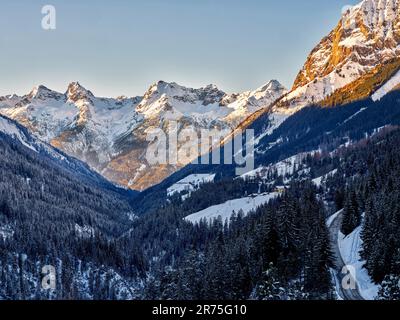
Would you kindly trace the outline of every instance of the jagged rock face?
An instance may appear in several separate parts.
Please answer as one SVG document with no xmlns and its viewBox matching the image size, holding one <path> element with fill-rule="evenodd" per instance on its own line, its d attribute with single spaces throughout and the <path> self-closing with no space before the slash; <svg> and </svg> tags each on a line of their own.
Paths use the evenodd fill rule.
<svg viewBox="0 0 400 320">
<path fill-rule="evenodd" d="M 398 45 L 400 38 L 400 0 L 366 0 L 345 12 L 337 27 L 325 38 L 321 42 L 311 53 L 295 81 L 293 89 L 303 86 L 317 78 L 326 76 L 336 69 L 347 67 L 351 67 L 355 76 L 360 75 L 368 69 L 384 61 L 399 55 L 400 51 Z M 350 66 L 353 64 L 358 66 Z"/>
<path fill-rule="evenodd" d="M 77 102 L 80 100 L 88 100 L 92 102 L 93 102 L 94 96 L 92 92 L 88 90 L 81 86 L 78 82 L 74 82 L 69 85 L 67 91 L 65 95 L 66 95 L 69 101 L 73 102 Z"/>
<path fill-rule="evenodd" d="M 392 59 L 399 57 L 400 53 L 400 0 L 365 0 L 345 12 L 336 28 L 313 49 L 294 83 L 291 93 L 281 102 L 284 107 L 292 107 L 294 112 L 307 104 L 319 102 L 336 91 L 359 79 L 373 70 L 378 70 L 379 66 Z"/>
<path fill-rule="evenodd" d="M 147 134 L 151 129 L 163 129 L 167 134 L 172 124 L 178 123 L 178 133 L 185 129 L 191 128 L 199 136 L 202 129 L 233 130 L 243 119 L 256 110 L 269 106 L 287 91 L 276 81 L 272 81 L 255 91 L 229 95 L 212 85 L 197 89 L 187 88 L 174 83 L 159 81 L 151 86 L 143 96 L 132 98 L 120 97 L 116 99 L 108 98 L 99 98 L 76 82 L 70 84 L 64 94 L 53 91 L 43 86 L 35 88 L 25 96 L 12 96 L 0 97 L 0 113 L 18 121 L 31 130 L 43 140 L 64 151 L 86 162 L 109 179 L 121 185 L 140 190 L 156 184 L 186 164 L 189 160 L 171 165 L 161 165 L 153 166 L 148 163 L 145 156 L 148 147 Z"/>
</svg>

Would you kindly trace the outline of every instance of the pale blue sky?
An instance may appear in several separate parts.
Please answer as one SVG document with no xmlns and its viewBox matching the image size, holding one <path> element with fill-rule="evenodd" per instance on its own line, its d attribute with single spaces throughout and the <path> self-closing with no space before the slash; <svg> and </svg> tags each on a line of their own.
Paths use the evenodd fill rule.
<svg viewBox="0 0 400 320">
<path fill-rule="evenodd" d="M 158 80 L 173 81 L 186 86 L 198 87 L 213 83 L 228 92 L 237 92 L 256 88 L 271 79 L 277 79 L 289 88 L 310 51 L 338 22 L 343 6 L 360 2 L 356 0 L 204 0 L 55 0 L 0 0 L 0 95 L 13 93 L 24 94 L 37 84 L 43 84 L 55 90 L 64 91 L 69 82 L 78 81 L 99 96 L 142 95 L 150 84 Z M 45 32 L 41 27 L 41 7 L 47 4 L 53 4 L 57 10 L 57 30 Z"/>
</svg>

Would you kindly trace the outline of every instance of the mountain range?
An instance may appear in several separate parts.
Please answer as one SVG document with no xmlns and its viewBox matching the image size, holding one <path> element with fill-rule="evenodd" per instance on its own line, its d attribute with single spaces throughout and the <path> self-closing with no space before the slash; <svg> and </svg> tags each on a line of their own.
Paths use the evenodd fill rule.
<svg viewBox="0 0 400 320">
<path fill-rule="evenodd" d="M 337 26 L 312 49 L 290 90 L 273 80 L 253 91 L 228 95 L 213 85 L 195 89 L 161 81 L 155 83 L 140 97 L 99 98 L 77 82 L 71 83 L 64 94 L 39 85 L 24 96 L 11 95 L 0 98 L 0 151 L 2 155 L 0 193 L 0 299 L 198 299 L 215 300 L 272 299 L 277 300 L 312 299 L 399 299 L 400 261 L 400 185 L 399 181 L 400 109 L 400 0 L 365 0 L 344 12 Z M 147 135 L 150 130 L 168 130 L 177 122 L 179 132 L 189 128 L 199 135 L 203 129 L 219 129 L 228 131 L 226 141 L 243 129 L 254 129 L 254 169 L 237 176 L 234 164 L 192 164 L 191 160 L 173 165 L 150 165 L 144 156 L 149 146 Z M 40 287 L 40 267 L 49 263 L 57 268 L 57 290 L 47 291 Z M 340 285 L 344 278 L 343 266 L 352 266 L 356 272 L 348 276 L 357 285 L 350 289 Z M 225 153 L 226 144 L 217 144 L 206 156 L 213 152 Z M 247 152 L 248 142 L 241 151 Z"/>
<path fill-rule="evenodd" d="M 146 139 L 146 133 L 152 129 L 163 129 L 167 132 L 171 121 L 179 122 L 178 132 L 191 127 L 197 135 L 203 129 L 233 130 L 245 118 L 261 108 L 271 105 L 287 91 L 278 81 L 271 81 L 254 91 L 237 94 L 226 94 L 213 85 L 198 89 L 187 88 L 174 83 L 159 81 L 151 86 L 142 97 L 99 98 L 76 82 L 70 84 L 64 94 L 53 91 L 43 86 L 39 86 L 26 95 L 0 97 L 0 113 L 17 121 L 28 128 L 44 141 L 87 163 L 93 168 L 115 183 L 127 187 L 140 190 L 160 182 L 166 177 L 186 164 L 150 166 L 146 161 L 145 154 L 149 143 Z"/>
</svg>

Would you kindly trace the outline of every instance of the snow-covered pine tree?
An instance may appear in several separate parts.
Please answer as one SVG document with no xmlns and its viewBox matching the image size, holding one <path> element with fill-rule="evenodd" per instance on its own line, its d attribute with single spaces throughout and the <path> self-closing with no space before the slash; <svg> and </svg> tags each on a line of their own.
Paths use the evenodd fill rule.
<svg viewBox="0 0 400 320">
<path fill-rule="evenodd" d="M 342 233 L 346 236 L 353 232 L 361 223 L 361 212 L 360 212 L 356 194 L 354 190 L 351 190 L 348 194 L 345 204 L 343 214 L 343 219 L 341 229 Z"/>
<path fill-rule="evenodd" d="M 376 299 L 381 300 L 400 300 L 400 275 L 398 275 L 390 274 L 385 277 L 381 285 L 381 289 L 379 291 L 378 298 Z"/>
<path fill-rule="evenodd" d="M 263 273 L 263 277 L 261 282 L 256 288 L 253 298 L 257 300 L 281 300 L 281 294 L 282 288 L 281 290 L 282 285 L 278 279 L 278 271 L 271 262 L 269 266 L 268 270 Z"/>
</svg>

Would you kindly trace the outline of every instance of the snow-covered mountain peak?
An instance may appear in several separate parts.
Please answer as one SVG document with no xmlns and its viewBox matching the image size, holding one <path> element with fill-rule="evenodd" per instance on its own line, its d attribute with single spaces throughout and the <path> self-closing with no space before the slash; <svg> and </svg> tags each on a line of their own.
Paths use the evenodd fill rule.
<svg viewBox="0 0 400 320">
<path fill-rule="evenodd" d="M 286 89 L 279 81 L 275 80 L 272 80 L 255 90 L 255 92 L 259 92 L 272 91 L 286 90 Z"/>
<path fill-rule="evenodd" d="M 226 93 L 218 89 L 217 85 L 211 84 L 206 86 L 198 89 L 189 88 L 189 87 L 182 86 L 174 82 L 166 82 L 161 80 L 151 85 L 144 95 L 144 99 L 148 100 L 156 98 L 158 99 L 165 94 L 167 97 L 178 98 L 176 97 L 190 96 L 195 99 L 201 100 L 206 97 L 216 95 L 220 96 Z"/>
<path fill-rule="evenodd" d="M 235 94 L 227 95 L 222 99 L 221 104 L 236 110 L 229 115 L 229 118 L 240 118 L 244 114 L 250 114 L 260 109 L 271 106 L 273 103 L 287 93 L 287 89 L 281 84 L 276 80 L 271 80 L 257 89 L 253 91 L 248 91 L 241 94 Z"/>
<path fill-rule="evenodd" d="M 148 99 L 153 96 L 155 95 L 172 94 L 176 93 L 180 90 L 184 89 L 184 87 L 180 86 L 174 82 L 170 83 L 160 80 L 151 85 L 144 95 L 144 97 Z"/>
<path fill-rule="evenodd" d="M 39 86 L 33 88 L 27 96 L 26 96 L 30 101 L 35 100 L 58 99 L 62 98 L 62 94 L 58 92 L 51 90 L 43 85 L 39 85 Z"/>
<path fill-rule="evenodd" d="M 225 94 L 214 85 L 209 85 L 203 88 L 195 89 L 182 86 L 174 82 L 170 83 L 163 81 L 159 81 L 150 86 L 150 87 L 146 92 L 143 99 L 137 107 L 137 111 L 144 114 L 147 117 L 156 117 L 166 112 L 171 112 L 171 109 L 176 109 L 173 111 L 179 111 L 179 113 L 184 114 L 198 113 L 198 109 L 202 106 L 206 107 L 213 104 L 218 105 Z M 206 111 L 207 111 L 207 108 L 202 108 Z"/>
<path fill-rule="evenodd" d="M 287 90 L 279 81 L 275 80 L 271 80 L 265 84 L 254 91 L 250 92 L 250 96 L 254 96 L 257 100 L 258 99 L 266 97 L 269 97 L 273 95 L 278 95 L 280 96 L 286 92 Z"/>
<path fill-rule="evenodd" d="M 204 88 L 205 91 L 210 91 L 219 90 L 218 86 L 214 84 L 210 84 L 205 87 Z"/>
<path fill-rule="evenodd" d="M 36 86 L 29 92 L 28 97 L 32 98 L 34 97 L 38 94 L 39 90 L 47 89 L 47 88 L 41 85 L 40 86 Z"/>
<path fill-rule="evenodd" d="M 320 43 L 311 53 L 305 65 L 299 74 L 294 85 L 294 89 L 305 85 L 314 80 L 330 76 L 330 83 L 334 90 L 356 79 L 378 65 L 389 59 L 398 57 L 400 50 L 400 0 L 365 0 L 344 12 L 341 20 L 335 29 L 326 37 Z M 332 74 L 335 70 L 336 76 Z"/>
<path fill-rule="evenodd" d="M 366 26 L 372 29 L 373 28 L 385 26 L 387 28 L 389 28 L 391 23 L 395 22 L 399 18 L 397 14 L 399 10 L 399 0 L 363 0 L 358 4 L 350 8 L 344 12 L 343 17 L 347 19 L 352 17 L 359 16 L 363 18 L 362 23 Z"/>
<path fill-rule="evenodd" d="M 11 95 L 7 95 L 3 97 L 0 97 L 0 108 L 5 107 L 13 107 L 19 103 L 20 103 L 23 98 L 15 94 Z"/>
<path fill-rule="evenodd" d="M 94 97 L 93 93 L 85 88 L 78 82 L 73 82 L 68 85 L 68 86 L 66 94 L 67 98 L 71 101 L 76 102 L 83 99 L 86 100 L 90 100 L 94 98 Z"/>
<path fill-rule="evenodd" d="M 355 45 L 361 46 L 376 45 L 380 48 L 396 46 L 399 39 L 400 21 L 400 0 L 365 0 L 357 5 L 352 7 L 345 11 L 342 17 L 342 23 L 345 35 L 344 36 L 351 39 L 341 44 L 348 47 Z"/>
<path fill-rule="evenodd" d="M 303 67 L 296 78 L 291 92 L 282 100 L 277 108 L 280 112 L 293 113 L 305 106 L 323 101 L 329 97 L 337 103 L 340 98 L 333 96 L 343 90 L 353 92 L 350 98 L 356 100 L 364 97 L 375 89 L 374 83 L 386 82 L 400 64 L 400 0 L 365 0 L 360 3 L 345 10 L 338 24 L 310 53 Z M 366 78 L 367 84 L 357 93 L 355 89 L 363 83 Z M 377 74 L 382 78 L 377 81 L 368 81 Z"/>
<path fill-rule="evenodd" d="M 125 101 L 129 99 L 130 98 L 124 95 L 120 95 L 122 96 L 119 96 L 115 99 L 118 101 Z"/>
</svg>

